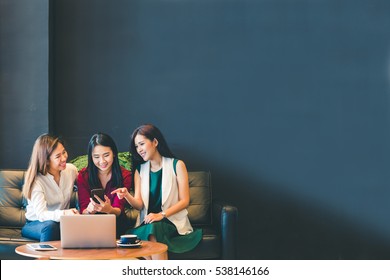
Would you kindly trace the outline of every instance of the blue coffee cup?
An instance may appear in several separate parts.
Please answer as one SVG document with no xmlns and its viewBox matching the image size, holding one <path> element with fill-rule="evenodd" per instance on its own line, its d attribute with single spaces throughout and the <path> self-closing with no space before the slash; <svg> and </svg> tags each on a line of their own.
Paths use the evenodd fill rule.
<svg viewBox="0 0 390 280">
<path fill-rule="evenodd" d="M 121 235 L 120 238 L 120 243 L 123 244 L 135 244 L 139 243 L 140 239 L 138 239 L 138 236 L 134 234 L 127 234 L 125 235 Z"/>
</svg>

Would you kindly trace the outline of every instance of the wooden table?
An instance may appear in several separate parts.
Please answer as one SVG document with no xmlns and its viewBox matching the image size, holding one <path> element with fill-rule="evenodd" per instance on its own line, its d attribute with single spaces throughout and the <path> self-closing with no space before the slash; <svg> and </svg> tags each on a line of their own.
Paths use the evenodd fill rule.
<svg viewBox="0 0 390 280">
<path fill-rule="evenodd" d="M 48 242 L 43 242 L 57 247 L 57 250 L 51 251 L 38 251 L 31 249 L 25 245 L 18 246 L 15 250 L 15 252 L 21 255 L 34 258 L 41 259 L 66 260 L 106 260 L 135 259 L 142 259 L 145 257 L 150 257 L 154 256 L 160 259 L 167 259 L 167 245 L 158 242 L 142 241 L 142 245 L 137 248 L 123 248 L 119 247 L 113 248 L 104 248 L 98 249 L 94 248 L 82 249 L 65 249 L 61 247 L 61 241 L 52 241 Z"/>
</svg>

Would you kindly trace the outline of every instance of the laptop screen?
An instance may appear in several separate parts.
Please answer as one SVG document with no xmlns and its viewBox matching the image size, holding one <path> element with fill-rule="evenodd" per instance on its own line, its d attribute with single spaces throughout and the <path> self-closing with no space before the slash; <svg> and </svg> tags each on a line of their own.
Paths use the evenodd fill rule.
<svg viewBox="0 0 390 280">
<path fill-rule="evenodd" d="M 97 214 L 93 215 L 85 215 L 61 216 L 60 221 L 61 245 L 62 248 L 109 248 L 116 247 L 116 216 L 112 214 Z"/>
</svg>

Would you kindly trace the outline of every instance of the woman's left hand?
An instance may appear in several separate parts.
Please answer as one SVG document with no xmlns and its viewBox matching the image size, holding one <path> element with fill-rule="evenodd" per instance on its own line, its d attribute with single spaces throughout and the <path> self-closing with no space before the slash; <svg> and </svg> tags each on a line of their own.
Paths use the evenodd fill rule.
<svg viewBox="0 0 390 280">
<path fill-rule="evenodd" d="M 144 219 L 145 224 L 149 224 L 150 223 L 159 221 L 163 219 L 164 218 L 162 214 L 160 213 L 149 213 Z"/>
</svg>

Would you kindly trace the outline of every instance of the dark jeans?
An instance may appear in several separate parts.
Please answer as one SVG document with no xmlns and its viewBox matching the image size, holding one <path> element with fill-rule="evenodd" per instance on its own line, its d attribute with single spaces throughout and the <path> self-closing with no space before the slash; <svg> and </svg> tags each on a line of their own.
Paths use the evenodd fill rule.
<svg viewBox="0 0 390 280">
<path fill-rule="evenodd" d="M 60 226 L 59 222 L 51 221 L 46 221 L 42 222 L 38 221 L 27 221 L 23 228 L 22 229 L 22 236 L 28 238 L 38 240 L 41 242 L 47 241 L 60 240 Z"/>
</svg>

